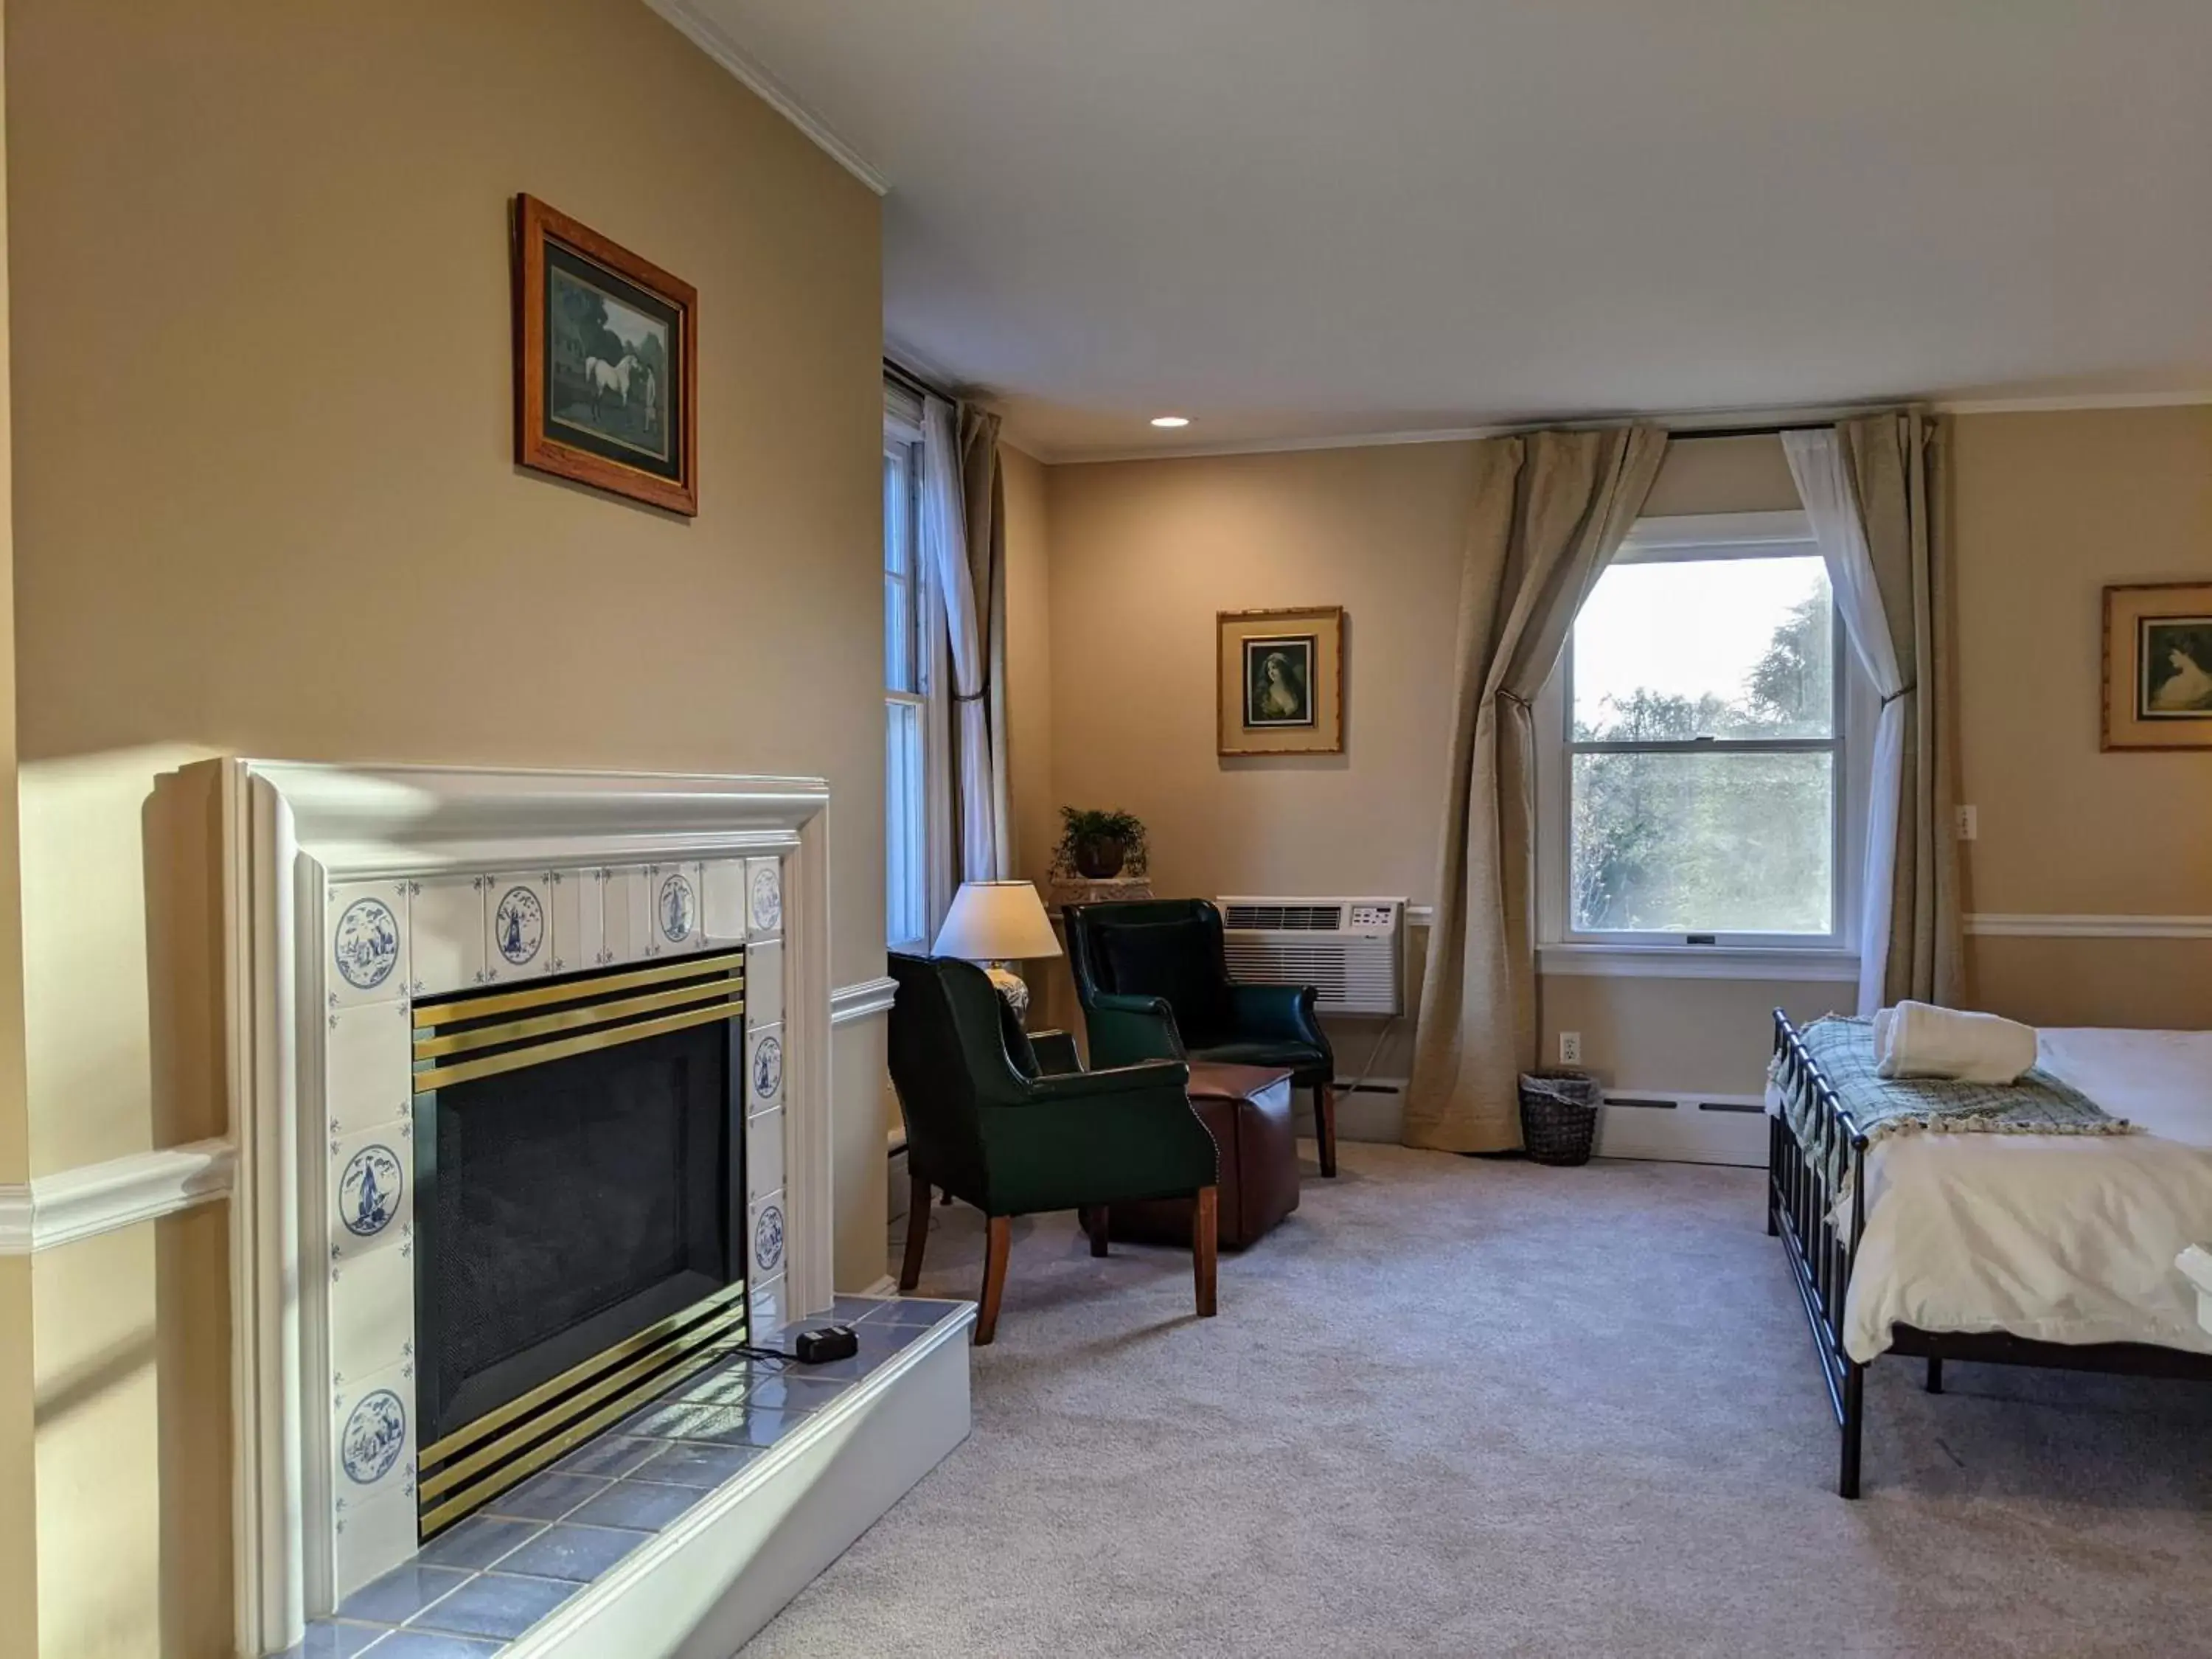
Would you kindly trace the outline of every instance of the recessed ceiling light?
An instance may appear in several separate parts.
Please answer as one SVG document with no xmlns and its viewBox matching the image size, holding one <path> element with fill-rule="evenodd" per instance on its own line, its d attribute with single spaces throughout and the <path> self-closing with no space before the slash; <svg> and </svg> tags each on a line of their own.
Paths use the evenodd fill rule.
<svg viewBox="0 0 2212 1659">
<path fill-rule="evenodd" d="M 1188 417 L 1170 415 L 1153 417 L 1150 423 L 1156 428 L 1179 428 L 1189 425 Z"/>
</svg>

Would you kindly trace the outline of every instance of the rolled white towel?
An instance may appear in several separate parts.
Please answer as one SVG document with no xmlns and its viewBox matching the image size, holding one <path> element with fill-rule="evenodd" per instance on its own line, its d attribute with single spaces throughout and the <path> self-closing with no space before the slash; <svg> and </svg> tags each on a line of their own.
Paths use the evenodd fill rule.
<svg viewBox="0 0 2212 1659">
<path fill-rule="evenodd" d="M 1908 1000 L 1876 1012 L 1872 1026 L 1878 1076 L 1885 1078 L 1927 1078 L 1987 1084 L 2011 1084 L 2036 1063 L 2038 1038 L 2034 1029 L 1991 1014 L 1950 1009 Z"/>
</svg>

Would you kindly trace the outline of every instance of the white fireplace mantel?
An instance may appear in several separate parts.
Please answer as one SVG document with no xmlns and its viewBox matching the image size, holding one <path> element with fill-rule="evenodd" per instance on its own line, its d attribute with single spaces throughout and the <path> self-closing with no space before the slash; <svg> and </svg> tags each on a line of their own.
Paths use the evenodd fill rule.
<svg viewBox="0 0 2212 1659">
<path fill-rule="evenodd" d="M 330 1499 L 327 1462 L 317 1468 L 326 1376 L 314 1364 L 324 1270 L 324 1040 L 327 1011 L 325 896 L 346 883 L 440 880 L 484 871 L 534 871 L 696 861 L 709 870 L 738 859 L 781 860 L 786 1316 L 814 1314 L 831 1303 L 828 788 L 817 779 L 325 765 L 228 759 L 212 763 L 222 781 L 227 1054 L 235 1166 L 233 1214 L 234 1443 L 239 1650 L 252 1655 L 279 1650 L 297 1638 L 312 1598 L 328 1595 L 330 1565 L 317 1557 L 313 1516 Z"/>
</svg>

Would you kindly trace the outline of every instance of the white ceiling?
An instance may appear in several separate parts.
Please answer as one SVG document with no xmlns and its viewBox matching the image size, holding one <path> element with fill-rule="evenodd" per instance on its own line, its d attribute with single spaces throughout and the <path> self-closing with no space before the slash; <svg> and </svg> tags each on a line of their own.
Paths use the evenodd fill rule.
<svg viewBox="0 0 2212 1659">
<path fill-rule="evenodd" d="M 1001 399 L 1016 440 L 1050 459 L 1466 426 L 1528 416 L 1797 406 L 1917 394 L 1972 398 L 2154 394 L 2212 388 L 2212 0 L 654 0 L 723 35 L 890 187 L 884 205 L 886 336 L 894 354 Z M 1188 432 L 1155 434 L 1146 416 L 1187 413 Z"/>
</svg>

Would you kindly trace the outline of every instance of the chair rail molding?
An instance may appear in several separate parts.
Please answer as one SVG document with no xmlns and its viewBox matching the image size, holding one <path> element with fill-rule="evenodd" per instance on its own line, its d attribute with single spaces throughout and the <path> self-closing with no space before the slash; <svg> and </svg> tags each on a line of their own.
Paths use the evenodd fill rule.
<svg viewBox="0 0 2212 1659">
<path fill-rule="evenodd" d="M 887 1012 L 892 1006 L 897 982 L 886 975 L 833 988 L 830 1000 L 832 1026 L 839 1026 Z"/>
<path fill-rule="evenodd" d="M 2212 939 L 2212 915 L 2118 915 L 1976 913 L 1964 917 L 1966 933 L 1978 937 Z"/>
<path fill-rule="evenodd" d="M 0 1255 L 26 1254 L 47 1249 L 177 1212 L 228 1194 L 233 1186 L 236 1153 L 229 1140 L 218 1139 L 145 1152 L 39 1176 L 27 1182 L 0 1186 Z"/>
</svg>

